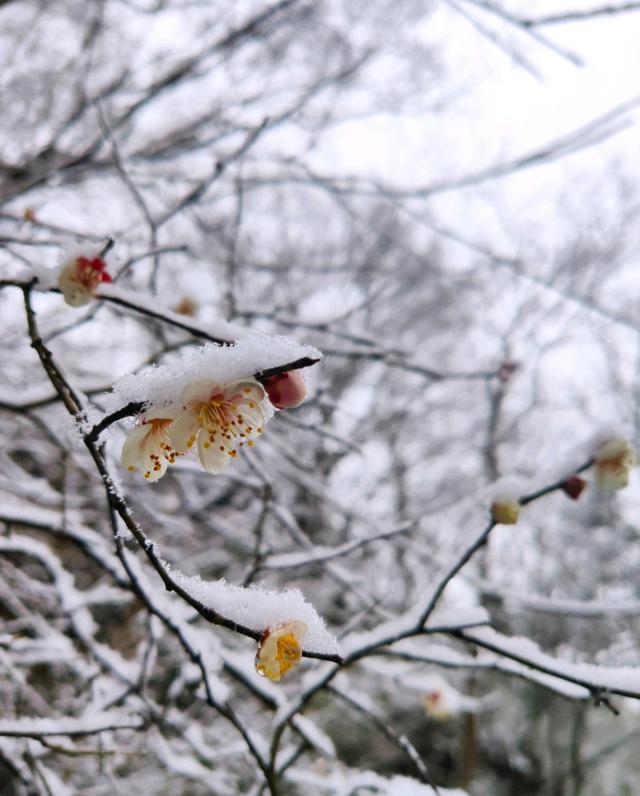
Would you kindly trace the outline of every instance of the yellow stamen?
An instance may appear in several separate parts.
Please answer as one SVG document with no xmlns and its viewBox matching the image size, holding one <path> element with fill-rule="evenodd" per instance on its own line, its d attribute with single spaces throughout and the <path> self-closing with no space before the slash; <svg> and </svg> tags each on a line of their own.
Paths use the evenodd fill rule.
<svg viewBox="0 0 640 796">
<path fill-rule="evenodd" d="M 301 648 L 299 642 L 293 634 L 286 634 L 277 639 L 276 650 L 276 657 L 280 670 L 281 675 L 285 673 L 295 665 L 301 659 Z"/>
</svg>

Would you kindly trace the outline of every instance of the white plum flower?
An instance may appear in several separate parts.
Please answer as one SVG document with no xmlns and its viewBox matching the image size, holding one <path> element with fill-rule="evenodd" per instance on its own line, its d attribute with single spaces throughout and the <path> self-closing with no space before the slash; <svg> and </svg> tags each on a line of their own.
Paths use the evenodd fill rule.
<svg viewBox="0 0 640 796">
<path fill-rule="evenodd" d="M 58 286 L 62 293 L 67 304 L 74 307 L 82 306 L 90 302 L 94 297 L 98 286 L 104 282 L 112 282 L 111 276 L 107 273 L 105 260 L 100 257 L 91 258 L 80 256 L 72 259 L 64 264 L 60 271 L 58 279 Z"/>
<path fill-rule="evenodd" d="M 263 635 L 259 645 L 255 660 L 255 665 L 257 672 L 273 681 L 278 681 L 290 669 L 300 661 L 302 652 L 300 640 L 307 632 L 307 625 L 301 621 L 291 621 L 267 630 Z"/>
<path fill-rule="evenodd" d="M 182 409 L 168 430 L 169 439 L 174 451 L 181 454 L 186 452 L 197 443 L 199 457 L 204 470 L 217 475 L 224 471 L 232 458 L 237 457 L 237 448 L 246 445 L 251 446 L 255 438 L 261 433 L 270 415 L 265 390 L 257 381 L 249 380 L 219 384 L 211 380 L 199 380 L 187 386 L 182 395 Z"/>
<path fill-rule="evenodd" d="M 174 462 L 177 454 L 173 448 L 168 434 L 168 430 L 174 421 L 177 411 L 175 407 L 153 409 L 144 415 L 140 423 L 130 430 L 123 447 L 121 456 L 122 464 L 131 472 L 138 470 L 142 471 L 146 480 L 150 482 L 155 482 L 163 476 L 169 464 Z"/>
<path fill-rule="evenodd" d="M 622 489 L 628 485 L 630 471 L 635 465 L 637 461 L 635 452 L 624 438 L 617 438 L 604 441 L 597 447 L 594 453 L 595 473 L 598 484 L 604 489 L 613 490 Z"/>
<path fill-rule="evenodd" d="M 451 703 L 446 692 L 440 689 L 434 688 L 423 695 L 422 701 L 428 715 L 437 720 L 445 721 L 455 716 L 458 712 L 457 706 Z"/>
<path fill-rule="evenodd" d="M 427 690 L 423 693 L 422 702 L 427 714 L 438 721 L 446 721 L 463 713 L 467 714 L 480 713 L 497 707 L 498 701 L 496 695 L 488 694 L 481 697 L 467 696 L 456 689 L 443 678 L 438 675 L 427 678 Z"/>
</svg>

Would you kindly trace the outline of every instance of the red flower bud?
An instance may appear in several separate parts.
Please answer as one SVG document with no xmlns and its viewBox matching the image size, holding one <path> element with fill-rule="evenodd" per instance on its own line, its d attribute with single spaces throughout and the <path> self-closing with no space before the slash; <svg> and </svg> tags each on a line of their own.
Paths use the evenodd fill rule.
<svg viewBox="0 0 640 796">
<path fill-rule="evenodd" d="M 577 475 L 572 475 L 564 481 L 561 488 L 564 493 L 573 500 L 577 500 L 587 485 L 587 481 L 579 476 Z"/>
<path fill-rule="evenodd" d="M 264 386 L 270 401 L 276 408 L 281 409 L 292 408 L 297 406 L 303 402 L 307 394 L 306 384 L 302 375 L 298 370 L 294 370 L 272 376 L 265 380 Z"/>
</svg>

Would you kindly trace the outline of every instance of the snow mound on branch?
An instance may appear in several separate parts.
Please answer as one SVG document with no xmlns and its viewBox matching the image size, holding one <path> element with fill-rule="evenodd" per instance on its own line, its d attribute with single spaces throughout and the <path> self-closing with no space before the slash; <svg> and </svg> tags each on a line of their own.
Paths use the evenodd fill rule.
<svg viewBox="0 0 640 796">
<path fill-rule="evenodd" d="M 112 411 L 130 402 L 143 402 L 159 405 L 178 402 L 183 388 L 194 380 L 209 379 L 222 384 L 252 377 L 256 373 L 289 364 L 303 358 L 321 359 L 322 355 L 317 349 L 283 336 L 271 336 L 252 332 L 232 346 L 222 346 L 210 344 L 185 352 L 174 362 L 158 366 L 153 366 L 137 374 L 126 375 L 115 384 L 107 411 Z"/>
<path fill-rule="evenodd" d="M 26 736 L 33 736 L 82 735 L 99 733 L 107 730 L 128 729 L 139 729 L 144 722 L 142 717 L 131 713 L 111 710 L 112 711 L 96 711 L 88 715 L 79 717 L 62 716 L 53 718 L 30 717 L 10 718 L 0 718 L 0 735 L 6 735 L 19 737 Z"/>
<path fill-rule="evenodd" d="M 289 777 L 295 783 L 314 788 L 314 793 L 330 794 L 334 796 L 349 796 L 357 792 L 378 794 L 380 796 L 436 796 L 436 790 L 430 786 L 408 777 L 398 775 L 388 779 L 370 771 L 343 768 L 329 773 L 325 772 L 319 773 L 297 769 L 290 770 Z M 467 792 L 459 789 L 451 789 L 439 787 L 437 792 L 443 796 L 468 796 Z"/>
<path fill-rule="evenodd" d="M 215 581 L 205 581 L 197 576 L 188 576 L 176 570 L 171 570 L 173 579 L 194 598 L 204 605 L 238 624 L 258 632 L 292 620 L 300 620 L 307 625 L 307 632 L 301 641 L 304 650 L 330 654 L 342 654 L 339 645 L 335 638 L 327 629 L 323 620 L 312 605 L 306 601 L 301 591 L 297 589 L 287 589 L 281 592 L 266 590 L 256 586 L 244 587 L 230 584 L 223 579 Z"/>
</svg>

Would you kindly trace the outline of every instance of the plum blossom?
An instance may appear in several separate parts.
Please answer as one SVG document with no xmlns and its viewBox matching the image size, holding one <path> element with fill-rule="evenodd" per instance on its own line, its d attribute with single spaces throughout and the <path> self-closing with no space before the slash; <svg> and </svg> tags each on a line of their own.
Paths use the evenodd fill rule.
<svg viewBox="0 0 640 796">
<path fill-rule="evenodd" d="M 270 415 L 265 390 L 256 380 L 244 380 L 221 385 L 211 380 L 199 380 L 188 385 L 182 393 L 182 405 L 174 422 L 166 429 L 172 450 L 179 454 L 185 453 L 197 443 L 199 458 L 204 469 L 213 474 L 221 473 L 226 469 L 231 459 L 237 457 L 237 449 L 243 445 L 252 446 L 255 438 L 261 433 Z"/>
<path fill-rule="evenodd" d="M 600 487 L 610 490 L 622 489 L 628 485 L 630 471 L 637 462 L 636 454 L 627 441 L 621 437 L 603 441 L 596 449 L 593 456 L 595 465 L 596 479 Z"/>
<path fill-rule="evenodd" d="M 266 677 L 273 681 L 279 681 L 282 676 L 300 661 L 302 652 L 300 640 L 307 632 L 307 625 L 301 621 L 290 621 L 269 629 L 265 631 L 260 641 L 255 660 L 256 671 L 261 675 Z"/>
<path fill-rule="evenodd" d="M 422 693 L 422 703 L 428 715 L 436 720 L 445 721 L 464 713 L 466 714 L 479 713 L 495 708 L 500 703 L 495 694 L 489 694 L 479 697 L 468 696 L 455 689 L 449 682 L 439 675 L 435 675 L 427 678 L 427 690 Z"/>
<path fill-rule="evenodd" d="M 142 471 L 146 480 L 152 483 L 158 481 L 166 471 L 168 464 L 173 463 L 177 455 L 171 444 L 168 432 L 176 414 L 176 408 L 172 407 L 152 409 L 144 415 L 140 423 L 133 428 L 128 434 L 122 450 L 121 457 L 122 464 L 131 472 L 138 470 Z"/>
<path fill-rule="evenodd" d="M 496 523 L 503 524 L 516 524 L 519 518 L 521 506 L 517 499 L 509 497 L 504 497 L 494 501 L 491 507 L 492 516 Z"/>
<path fill-rule="evenodd" d="M 490 486 L 488 492 L 491 508 L 491 514 L 494 521 L 499 524 L 517 524 L 522 506 L 518 497 L 525 492 L 525 485 L 522 479 L 514 476 L 508 476 L 499 479 Z"/>
<path fill-rule="evenodd" d="M 81 255 L 72 259 L 64 264 L 60 271 L 58 279 L 58 286 L 62 293 L 67 304 L 74 307 L 82 306 L 90 302 L 94 297 L 99 284 L 112 281 L 111 277 L 106 270 L 106 261 L 100 257 L 89 258 Z"/>
<path fill-rule="evenodd" d="M 264 381 L 264 386 L 270 401 L 278 409 L 292 408 L 297 406 L 303 402 L 307 394 L 306 384 L 304 378 L 299 370 L 293 370 L 271 376 Z"/>
<path fill-rule="evenodd" d="M 458 712 L 455 706 L 451 704 L 447 696 L 446 692 L 438 688 L 434 688 L 423 695 L 423 704 L 428 715 L 437 720 L 444 721 L 450 719 Z"/>
</svg>

